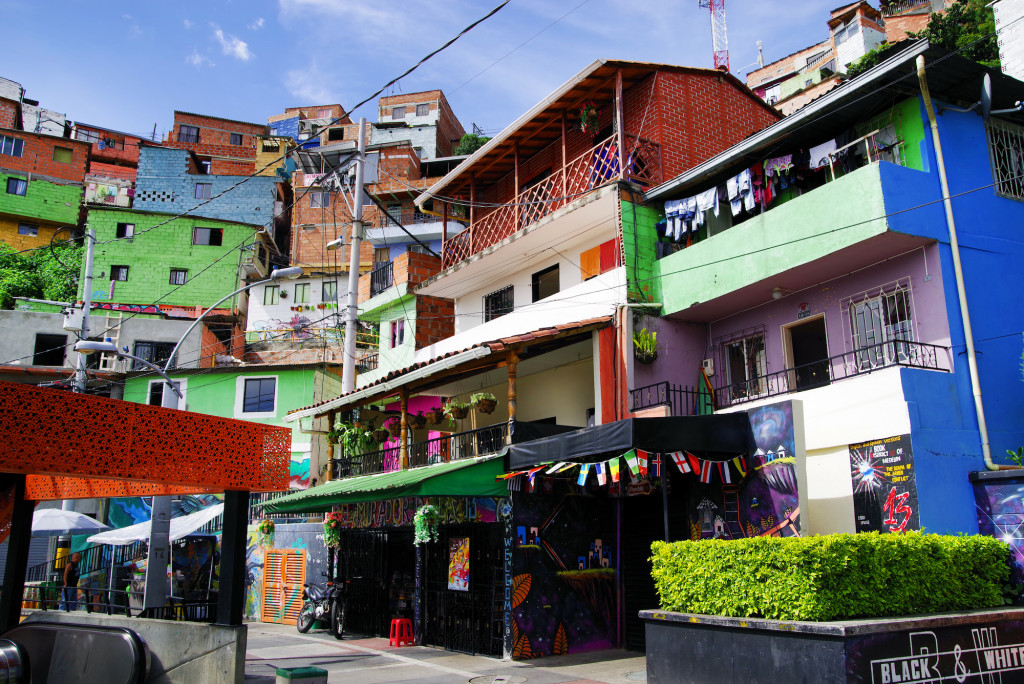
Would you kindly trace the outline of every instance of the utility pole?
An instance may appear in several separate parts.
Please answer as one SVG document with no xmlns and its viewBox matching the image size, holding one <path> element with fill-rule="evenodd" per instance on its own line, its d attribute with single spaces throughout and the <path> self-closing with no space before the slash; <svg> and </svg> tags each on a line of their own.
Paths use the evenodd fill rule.
<svg viewBox="0 0 1024 684">
<path fill-rule="evenodd" d="M 87 340 L 89 332 L 89 318 L 91 307 L 91 300 L 93 273 L 93 267 L 95 243 L 95 231 L 87 227 L 85 234 L 86 246 L 85 266 L 83 276 L 83 312 L 80 330 L 80 340 Z M 86 354 L 79 353 L 76 360 L 76 367 L 75 382 L 76 392 L 82 393 L 86 391 L 87 378 L 86 371 Z"/>
<path fill-rule="evenodd" d="M 362 117 L 359 122 L 358 141 L 358 152 L 355 163 L 354 214 L 350 247 L 350 258 L 344 340 L 342 394 L 355 390 L 355 370 L 356 330 L 358 322 L 358 307 L 357 303 L 361 240 L 363 235 L 363 225 L 362 221 L 364 169 L 366 144 L 365 135 L 366 120 Z"/>
</svg>

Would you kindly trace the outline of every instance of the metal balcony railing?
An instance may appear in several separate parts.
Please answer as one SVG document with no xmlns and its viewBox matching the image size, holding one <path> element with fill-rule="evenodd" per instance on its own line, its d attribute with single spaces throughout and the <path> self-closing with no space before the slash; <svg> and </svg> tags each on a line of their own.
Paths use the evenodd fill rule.
<svg viewBox="0 0 1024 684">
<path fill-rule="evenodd" d="M 464 432 L 454 433 L 420 442 L 410 444 L 408 449 L 409 467 L 416 467 L 491 454 L 500 451 L 507 442 L 508 432 L 508 423 L 498 424 Z M 394 471 L 400 468 L 400 448 L 396 446 L 373 452 L 352 456 L 345 456 L 332 460 L 333 478 L 340 478 Z"/>
<path fill-rule="evenodd" d="M 674 385 L 665 380 L 651 385 L 631 390 L 631 410 L 635 411 L 660 406 L 670 406 L 671 416 L 683 416 L 708 414 L 713 412 L 713 404 L 711 396 L 707 394 L 702 395 L 696 390 L 691 387 Z"/>
<path fill-rule="evenodd" d="M 883 17 L 889 17 L 901 14 L 911 9 L 920 8 L 930 8 L 931 4 L 929 0 L 888 0 L 890 1 L 881 3 L 881 12 Z"/>
<path fill-rule="evenodd" d="M 393 262 L 389 261 L 381 264 L 374 269 L 370 275 L 370 296 L 372 297 L 384 291 L 392 286 L 393 282 Z"/>
<path fill-rule="evenodd" d="M 101 570 L 109 570 L 112 562 L 115 566 L 129 563 L 144 557 L 148 551 L 146 542 L 139 541 L 127 545 L 117 546 L 100 544 L 87 547 L 81 550 L 81 558 L 79 568 L 79 572 L 83 577 Z M 61 576 L 67 561 L 67 557 L 48 561 L 28 568 L 26 572 L 26 582 L 47 581 L 54 575 Z"/>
<path fill-rule="evenodd" d="M 814 362 L 754 377 L 744 381 L 724 385 L 715 390 L 715 404 L 718 409 L 759 399 L 827 386 L 836 381 L 870 373 L 885 368 L 899 366 L 949 372 L 952 366 L 950 348 L 929 344 L 896 339 L 834 356 Z"/>
</svg>

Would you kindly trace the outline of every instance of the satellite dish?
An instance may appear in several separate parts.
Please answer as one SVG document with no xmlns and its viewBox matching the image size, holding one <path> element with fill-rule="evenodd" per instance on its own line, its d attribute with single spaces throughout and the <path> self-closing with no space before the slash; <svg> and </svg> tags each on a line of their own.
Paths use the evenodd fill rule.
<svg viewBox="0 0 1024 684">
<path fill-rule="evenodd" d="M 983 79 L 980 102 L 981 106 L 983 121 L 987 122 L 991 113 L 992 95 L 992 89 L 990 75 L 985 72 Z"/>
</svg>

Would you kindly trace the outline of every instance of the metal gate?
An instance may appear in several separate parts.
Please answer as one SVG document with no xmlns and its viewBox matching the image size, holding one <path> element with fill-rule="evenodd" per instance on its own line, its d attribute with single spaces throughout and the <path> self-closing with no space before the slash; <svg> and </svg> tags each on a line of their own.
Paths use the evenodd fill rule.
<svg viewBox="0 0 1024 684">
<path fill-rule="evenodd" d="M 341 547 L 336 556 L 335 576 L 341 581 L 349 580 L 346 622 L 345 631 L 365 635 L 381 636 L 388 633 L 391 615 L 388 610 L 387 579 L 390 575 L 387 566 L 387 548 L 389 531 L 376 529 L 345 530 L 341 534 Z"/>
<path fill-rule="evenodd" d="M 423 545 L 423 600 L 421 614 L 423 643 L 454 651 L 500 657 L 503 649 L 503 604 L 504 568 L 502 558 L 504 528 L 499 524 L 441 525 L 438 542 Z M 468 591 L 449 590 L 448 581 L 451 542 L 458 539 L 469 539 L 469 559 Z"/>
</svg>

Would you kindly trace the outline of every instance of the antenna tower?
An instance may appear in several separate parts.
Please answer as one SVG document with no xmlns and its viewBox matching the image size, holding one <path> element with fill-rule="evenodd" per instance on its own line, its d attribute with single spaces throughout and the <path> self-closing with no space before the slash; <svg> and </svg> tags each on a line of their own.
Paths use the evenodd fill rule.
<svg viewBox="0 0 1024 684">
<path fill-rule="evenodd" d="M 698 0 L 698 6 L 710 8 L 714 55 L 714 65 L 716 69 L 722 68 L 729 72 L 729 61 L 725 13 L 725 0 Z"/>
</svg>

